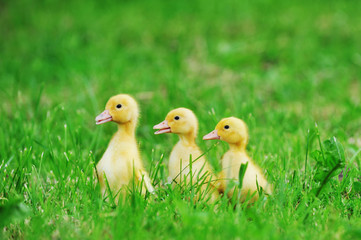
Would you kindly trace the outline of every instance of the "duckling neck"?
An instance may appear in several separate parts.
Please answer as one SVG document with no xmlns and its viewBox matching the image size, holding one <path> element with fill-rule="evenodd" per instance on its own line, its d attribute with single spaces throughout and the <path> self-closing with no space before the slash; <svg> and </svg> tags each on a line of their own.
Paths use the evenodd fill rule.
<svg viewBox="0 0 361 240">
<path fill-rule="evenodd" d="M 178 134 L 179 138 L 180 138 L 180 142 L 184 144 L 185 145 L 195 145 L 195 135 L 193 133 L 190 133 L 186 134 Z"/>
<path fill-rule="evenodd" d="M 133 121 L 129 121 L 129 122 L 118 124 L 118 130 L 116 134 L 118 136 L 123 138 L 126 137 L 134 138 L 135 136 L 135 131 L 136 123 Z"/>
<path fill-rule="evenodd" d="M 246 145 L 245 145 L 241 143 L 232 143 L 234 144 L 229 143 L 230 149 L 231 151 L 246 152 Z"/>
</svg>

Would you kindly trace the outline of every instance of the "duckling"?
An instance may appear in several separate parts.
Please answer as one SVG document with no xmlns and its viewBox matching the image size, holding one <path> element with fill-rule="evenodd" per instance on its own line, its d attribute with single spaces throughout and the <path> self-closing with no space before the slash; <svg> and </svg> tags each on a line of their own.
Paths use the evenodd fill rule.
<svg viewBox="0 0 361 240">
<path fill-rule="evenodd" d="M 208 183 L 210 187 L 210 195 L 206 194 L 210 197 L 210 201 L 215 201 L 218 197 L 218 191 L 214 190 L 217 188 L 217 177 L 213 174 L 212 169 L 195 142 L 198 130 L 198 121 L 194 113 L 190 109 L 182 108 L 177 108 L 168 113 L 164 121 L 152 127 L 159 130 L 154 134 L 173 133 L 179 135 L 179 141 L 172 149 L 169 160 L 169 180 L 180 184 L 185 178 L 188 184 L 190 181 L 190 156 L 192 160 L 192 183 L 196 182 L 197 176 L 206 176 L 199 181 L 205 180 L 204 184 L 201 188 L 202 191 L 206 190 Z"/>
<path fill-rule="evenodd" d="M 102 194 L 104 196 L 107 188 L 106 181 L 107 180 L 113 195 L 117 194 L 115 199 L 117 203 L 120 195 L 125 196 L 126 194 L 126 186 L 132 182 L 133 176 L 136 183 L 143 182 L 147 190 L 152 193 L 154 190 L 149 177 L 143 166 L 140 156 L 135 136 L 135 131 L 139 114 L 138 105 L 134 98 L 125 94 L 120 94 L 110 98 L 106 104 L 105 109 L 95 120 L 97 125 L 112 121 L 118 124 L 118 129 L 111 139 L 108 146 L 101 159 L 96 166 L 97 172 Z"/>
<path fill-rule="evenodd" d="M 244 177 L 241 192 L 241 201 L 245 202 L 248 193 L 249 194 L 254 196 L 250 199 L 250 204 L 259 198 L 259 194 L 257 190 L 257 185 L 256 181 L 258 182 L 258 186 L 263 188 L 264 191 L 268 194 L 272 194 L 272 186 L 267 181 L 261 170 L 248 155 L 246 151 L 249 136 L 247 126 L 243 120 L 233 117 L 229 117 L 221 120 L 216 126 L 215 130 L 211 132 L 203 137 L 204 140 L 219 139 L 228 143 L 230 148 L 224 155 L 222 159 L 222 166 L 224 178 L 222 185 L 224 189 L 231 181 L 239 182 L 239 171 L 241 164 L 248 164 Z M 228 191 L 228 197 L 232 197 L 236 187 L 234 187 Z"/>
</svg>

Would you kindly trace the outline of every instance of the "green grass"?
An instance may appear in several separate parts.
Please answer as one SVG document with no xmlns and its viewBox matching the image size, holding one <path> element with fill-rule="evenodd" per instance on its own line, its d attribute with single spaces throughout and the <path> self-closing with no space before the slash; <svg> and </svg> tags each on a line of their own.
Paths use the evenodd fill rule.
<svg viewBox="0 0 361 240">
<path fill-rule="evenodd" d="M 242 1 L 228 0 L 162 1 L 158 0 L 140 1 L 55 1 L 5 0 L 0 2 L 0 163 L 0 238 L 21 239 L 122 239 L 206 239 L 354 239 L 361 236 L 361 213 L 360 186 L 361 156 L 355 154 L 361 149 L 361 106 L 360 102 L 361 82 L 361 5 L 359 1 Z M 152 126 L 162 121 L 169 110 L 181 106 L 193 109 L 199 119 L 200 126 L 198 144 L 205 151 L 210 148 L 206 156 L 216 170 L 220 172 L 220 158 L 227 149 L 227 144 L 201 141 L 200 137 L 212 130 L 220 119 L 231 115 L 244 119 L 250 130 L 249 154 L 267 173 L 268 178 L 275 186 L 275 192 L 266 202 L 260 201 L 248 208 L 242 204 L 235 209 L 224 199 L 214 206 L 202 201 L 194 205 L 186 199 L 194 193 L 162 186 L 167 174 L 167 162 L 172 146 L 178 140 L 174 135 L 154 136 Z M 116 126 L 111 123 L 96 127 L 94 117 L 103 110 L 108 97 L 120 93 L 129 93 L 137 99 L 141 108 L 141 117 L 137 132 L 137 136 L 146 169 L 158 169 L 159 173 L 154 179 L 159 196 L 144 198 L 132 191 L 126 203 L 114 208 L 110 202 L 103 201 L 92 174 L 94 165 L 101 157 Z M 305 174 L 306 151 L 312 153 L 319 148 L 318 140 L 307 143 L 308 130 L 315 131 L 317 121 L 321 142 L 334 136 L 343 144 L 347 166 L 350 170 L 340 183 L 335 175 L 327 182 L 318 196 L 313 194 L 321 185 L 313 177 L 317 170 L 316 159 L 309 155 Z"/>
</svg>

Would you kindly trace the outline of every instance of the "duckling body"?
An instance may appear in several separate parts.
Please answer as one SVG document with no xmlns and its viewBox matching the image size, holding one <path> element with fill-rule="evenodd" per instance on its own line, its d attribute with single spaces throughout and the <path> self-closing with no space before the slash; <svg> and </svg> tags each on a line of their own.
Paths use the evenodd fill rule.
<svg viewBox="0 0 361 240">
<path fill-rule="evenodd" d="M 154 134 L 170 133 L 174 133 L 179 136 L 179 140 L 172 150 L 169 159 L 169 177 L 170 181 L 180 184 L 185 181 L 189 183 L 192 178 L 192 184 L 203 182 L 202 190 L 210 190 L 209 196 L 212 201 L 216 200 L 219 196 L 216 190 L 217 186 L 217 178 L 208 162 L 206 160 L 195 141 L 198 129 L 198 121 L 194 114 L 191 110 L 184 108 L 179 108 L 173 110 L 167 114 L 166 120 L 159 124 L 154 126 L 154 129 L 160 129 Z M 207 189 L 209 184 L 210 188 Z"/>
<path fill-rule="evenodd" d="M 224 173 L 225 181 L 223 186 L 227 186 L 231 180 L 237 184 L 239 183 L 239 170 L 242 164 L 246 164 L 248 163 L 246 171 L 244 176 L 243 181 L 241 192 L 241 201 L 245 201 L 247 194 L 251 195 L 255 192 L 257 192 L 255 196 L 251 198 L 251 203 L 257 200 L 259 196 L 257 190 L 257 183 L 258 181 L 258 186 L 263 188 L 266 193 L 270 194 L 270 186 L 267 181 L 262 171 L 245 152 L 241 151 L 234 150 L 230 150 L 222 157 L 222 168 Z M 230 189 L 227 193 L 229 197 L 233 196 L 235 188 Z"/>
<path fill-rule="evenodd" d="M 126 187 L 133 179 L 133 175 L 135 183 L 144 182 L 145 186 L 150 192 L 154 191 L 147 173 L 144 169 L 140 156 L 135 136 L 135 131 L 138 115 L 138 108 L 135 100 L 128 95 L 122 94 L 110 98 L 106 106 L 106 110 L 96 118 L 97 124 L 101 124 L 106 122 L 113 121 L 118 124 L 118 129 L 111 139 L 107 148 L 101 159 L 96 166 L 97 171 L 102 194 L 104 196 L 107 191 L 107 181 L 114 197 L 116 194 L 116 202 L 121 194 L 124 198 L 126 194 Z"/>
<path fill-rule="evenodd" d="M 133 175 L 133 162 L 135 169 L 142 169 L 142 167 L 139 160 L 140 160 L 139 154 L 134 136 L 129 135 L 124 133 L 123 129 L 119 129 L 114 135 L 111 140 L 103 156 L 97 165 L 97 170 L 100 175 L 99 178 L 102 187 L 102 191 L 105 192 L 104 175 L 105 174 L 110 187 L 112 188 L 112 191 L 118 191 L 123 185 L 127 185 L 131 179 Z"/>
<path fill-rule="evenodd" d="M 188 139 L 180 139 L 177 144 L 173 148 L 169 160 L 169 178 L 178 183 L 180 183 L 183 178 L 183 181 L 186 175 L 189 178 L 191 159 L 192 163 L 193 182 L 195 182 L 199 172 L 199 178 L 204 174 L 206 174 L 213 177 L 213 180 L 217 180 L 215 176 L 213 176 L 211 168 L 209 164 L 206 160 L 204 156 L 200 157 L 202 153 L 196 144 L 194 140 Z"/>
<path fill-rule="evenodd" d="M 232 117 L 223 119 L 218 123 L 215 130 L 203 137 L 204 140 L 217 139 L 224 140 L 229 144 L 230 148 L 224 155 L 222 158 L 222 170 L 224 178 L 222 182 L 223 191 L 235 184 L 236 186 L 226 190 L 229 197 L 233 197 L 234 191 L 238 188 L 239 178 L 239 170 L 242 164 L 248 164 L 243 180 L 241 191 L 241 201 L 246 201 L 247 195 L 254 196 L 250 199 L 250 203 L 256 201 L 259 197 L 257 185 L 261 188 L 268 194 L 272 194 L 272 186 L 267 181 L 261 169 L 248 155 L 246 151 L 246 146 L 248 142 L 248 131 L 246 125 L 242 120 Z"/>
</svg>

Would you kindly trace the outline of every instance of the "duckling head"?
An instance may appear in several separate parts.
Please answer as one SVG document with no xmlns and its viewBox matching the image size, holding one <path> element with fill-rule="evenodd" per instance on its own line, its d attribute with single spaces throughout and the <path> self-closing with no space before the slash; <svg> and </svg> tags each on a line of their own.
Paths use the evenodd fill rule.
<svg viewBox="0 0 361 240">
<path fill-rule="evenodd" d="M 225 118 L 220 121 L 216 126 L 215 130 L 208 134 L 203 137 L 203 140 L 207 140 L 218 139 L 222 140 L 230 144 L 240 145 L 245 147 L 247 145 L 249 136 L 248 135 L 248 130 L 246 125 L 245 122 L 240 119 L 233 117 L 228 117 L 230 118 Z"/>
<path fill-rule="evenodd" d="M 191 135 L 194 137 L 196 136 L 198 129 L 198 123 L 197 119 L 195 115 L 190 109 L 184 108 L 178 108 L 169 112 L 166 117 L 164 121 L 154 126 L 153 129 L 157 129 L 159 130 L 154 133 L 156 134 L 169 133 L 174 133 L 180 135 Z"/>
<path fill-rule="evenodd" d="M 121 124 L 132 122 L 136 123 L 139 115 L 139 111 L 137 103 L 134 98 L 126 94 L 120 94 L 110 98 L 106 104 L 104 112 L 97 116 L 95 120 L 97 125 L 112 121 Z"/>
</svg>

